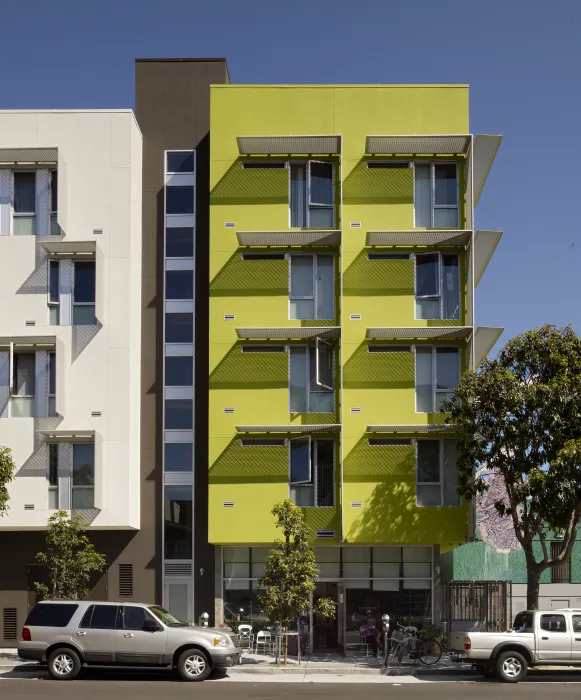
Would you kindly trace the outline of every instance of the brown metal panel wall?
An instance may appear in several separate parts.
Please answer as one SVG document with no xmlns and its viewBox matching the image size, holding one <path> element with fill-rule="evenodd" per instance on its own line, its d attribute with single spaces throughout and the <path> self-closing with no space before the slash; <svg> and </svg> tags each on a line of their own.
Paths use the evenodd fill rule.
<svg viewBox="0 0 581 700">
<path fill-rule="evenodd" d="M 168 149 L 196 149 L 197 174 L 196 185 L 196 357 L 195 374 L 196 396 L 194 504 L 194 620 L 205 610 L 212 615 L 214 608 L 214 554 L 207 536 L 208 506 L 207 404 L 208 388 L 208 320 L 209 158 L 210 84 L 223 84 L 229 82 L 226 61 L 222 59 L 145 59 L 136 61 L 135 110 L 144 141 L 143 182 L 143 215 L 142 384 L 142 467 L 153 490 L 153 497 L 142 503 L 142 524 L 155 530 L 155 547 L 153 560 L 156 571 L 156 600 L 161 600 L 162 570 L 161 552 L 163 475 L 161 471 L 163 443 L 162 434 L 163 388 L 163 236 L 163 154 Z"/>
</svg>

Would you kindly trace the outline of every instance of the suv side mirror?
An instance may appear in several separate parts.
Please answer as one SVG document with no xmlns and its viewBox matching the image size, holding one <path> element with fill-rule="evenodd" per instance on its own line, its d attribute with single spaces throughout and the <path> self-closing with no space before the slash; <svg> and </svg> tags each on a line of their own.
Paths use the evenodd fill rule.
<svg viewBox="0 0 581 700">
<path fill-rule="evenodd" d="M 151 619 L 146 619 L 143 626 L 143 631 L 152 632 L 160 631 L 159 630 L 160 628 L 156 621 L 155 621 Z"/>
</svg>

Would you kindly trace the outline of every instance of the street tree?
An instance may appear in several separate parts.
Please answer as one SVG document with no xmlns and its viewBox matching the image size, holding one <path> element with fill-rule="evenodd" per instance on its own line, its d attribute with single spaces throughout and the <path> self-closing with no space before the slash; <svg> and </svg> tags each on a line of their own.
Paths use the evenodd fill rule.
<svg viewBox="0 0 581 700">
<path fill-rule="evenodd" d="M 504 481 L 505 494 L 493 503 L 500 517 L 511 517 L 515 535 L 524 551 L 527 570 L 527 605 L 529 609 L 538 609 L 540 577 L 545 570 L 570 560 L 581 517 L 581 340 L 571 327 L 558 328 L 550 324 L 511 339 L 494 360 L 486 359 L 478 370 L 465 372 L 450 401 L 442 408 L 450 414 L 447 422 L 459 426 L 457 462 L 460 494 L 469 500 L 488 490 L 487 478 L 476 478 L 476 472 L 483 469 Z M 553 555 L 549 543 L 557 532 L 562 543 L 558 554 Z"/>
<path fill-rule="evenodd" d="M 12 457 L 10 448 L 6 447 L 0 446 L 0 517 L 6 514 L 9 508 L 9 501 L 8 484 L 14 479 L 15 465 Z"/>
<path fill-rule="evenodd" d="M 69 517 L 68 511 L 59 511 L 49 518 L 45 550 L 36 555 L 37 561 L 45 567 L 48 574 L 49 585 L 36 582 L 35 586 L 39 599 L 84 599 L 88 593 L 88 583 L 92 574 L 103 570 L 106 564 L 105 556 L 97 552 L 84 531 L 88 524 L 82 516 Z"/>
<path fill-rule="evenodd" d="M 282 539 L 275 540 L 274 546 L 266 555 L 264 575 L 259 580 L 258 599 L 271 624 L 278 625 L 280 629 L 287 629 L 292 621 L 297 621 L 301 614 L 310 607 L 311 595 L 315 590 L 319 572 L 315 559 L 312 534 L 306 523 L 304 512 L 293 503 L 289 498 L 275 505 L 271 512 L 276 520 L 276 527 L 282 531 Z M 317 614 L 334 619 L 336 612 L 336 603 L 328 598 L 319 598 L 314 601 L 314 609 Z M 284 661 L 286 665 L 288 646 L 285 642 Z"/>
</svg>

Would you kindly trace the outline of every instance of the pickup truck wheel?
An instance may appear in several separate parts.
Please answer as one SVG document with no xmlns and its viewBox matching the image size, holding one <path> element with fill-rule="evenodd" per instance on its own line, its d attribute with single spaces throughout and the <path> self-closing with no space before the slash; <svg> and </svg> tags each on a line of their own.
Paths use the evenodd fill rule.
<svg viewBox="0 0 581 700">
<path fill-rule="evenodd" d="M 523 655 L 515 651 L 507 651 L 502 653 L 497 657 L 495 665 L 496 676 L 504 682 L 517 683 L 525 678 L 527 671 L 527 662 Z"/>
<path fill-rule="evenodd" d="M 205 680 L 211 672 L 211 666 L 207 655 L 202 651 L 198 649 L 188 649 L 181 654 L 178 661 L 178 672 L 183 681 L 197 682 Z"/>
<path fill-rule="evenodd" d="M 48 660 L 48 670 L 50 675 L 57 680 L 72 680 L 78 675 L 81 669 L 81 662 L 77 653 L 69 648 L 59 648 L 50 653 Z"/>
</svg>

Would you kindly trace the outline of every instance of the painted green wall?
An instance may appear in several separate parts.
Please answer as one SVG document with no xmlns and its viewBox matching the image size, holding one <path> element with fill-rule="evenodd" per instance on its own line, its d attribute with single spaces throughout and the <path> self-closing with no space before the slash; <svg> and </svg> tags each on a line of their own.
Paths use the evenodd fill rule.
<svg viewBox="0 0 581 700">
<path fill-rule="evenodd" d="M 307 519 L 314 529 L 334 529 L 350 542 L 372 542 L 440 544 L 443 550 L 466 540 L 466 508 L 416 508 L 415 503 L 415 468 L 409 448 L 377 465 L 377 458 L 366 445 L 366 425 L 383 423 L 410 424 L 441 423 L 441 415 L 415 413 L 413 358 L 367 354 L 366 327 L 456 325 L 465 321 L 433 322 L 414 319 L 414 270 L 412 261 L 367 261 L 365 245 L 366 231 L 413 229 L 413 171 L 367 169 L 364 138 L 370 134 L 468 134 L 468 87 L 460 86 L 212 86 L 211 90 L 210 336 L 210 458 L 210 541 L 219 544 L 271 542 L 274 534 L 270 512 L 273 504 L 288 494 L 287 470 L 276 459 L 262 482 L 253 472 L 257 467 L 244 463 L 255 458 L 233 448 L 237 425 L 341 422 L 336 509 L 307 509 Z M 337 355 L 337 414 L 289 415 L 286 355 L 241 355 L 235 327 L 321 325 L 325 322 L 297 322 L 288 319 L 288 263 L 284 261 L 242 261 L 235 231 L 285 230 L 289 229 L 288 170 L 242 169 L 235 136 L 267 134 L 342 134 L 342 158 L 335 158 L 337 201 L 342 192 L 342 206 L 336 210 L 337 226 L 342 229 L 342 245 L 336 249 L 337 311 L 333 324 L 341 325 L 340 351 Z M 224 481 L 223 471 L 231 461 L 237 480 Z M 363 501 L 363 509 L 351 509 L 350 501 Z M 235 500 L 234 509 L 223 509 L 222 502 Z M 351 313 L 361 313 L 362 321 L 349 321 Z M 361 221 L 361 229 L 350 229 L 350 221 Z M 349 413 L 354 405 L 363 408 L 360 415 Z M 224 321 L 224 314 L 235 314 L 235 321 Z M 225 406 L 236 409 L 233 415 L 223 413 Z M 339 482 L 342 463 L 345 484 Z M 234 222 L 235 228 L 225 228 L 225 222 Z"/>
</svg>

